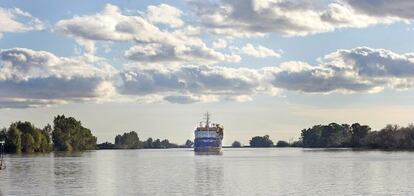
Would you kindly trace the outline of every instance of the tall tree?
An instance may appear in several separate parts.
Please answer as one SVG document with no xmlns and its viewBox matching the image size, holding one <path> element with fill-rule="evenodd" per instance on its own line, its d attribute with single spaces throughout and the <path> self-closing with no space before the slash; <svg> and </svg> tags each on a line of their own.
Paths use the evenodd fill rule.
<svg viewBox="0 0 414 196">
<path fill-rule="evenodd" d="M 139 139 L 138 134 L 134 131 L 132 131 L 128 133 L 124 133 L 123 135 L 117 135 L 115 138 L 115 144 L 117 148 L 134 149 L 142 148 L 142 143 Z"/>
<path fill-rule="evenodd" d="M 52 137 L 55 149 L 59 151 L 78 151 L 96 149 L 96 141 L 97 141 L 96 137 L 92 135 L 91 131 L 81 125 L 81 122 L 72 117 L 66 117 L 63 115 L 59 115 L 54 118 L 54 124 L 53 128 Z"/>
</svg>

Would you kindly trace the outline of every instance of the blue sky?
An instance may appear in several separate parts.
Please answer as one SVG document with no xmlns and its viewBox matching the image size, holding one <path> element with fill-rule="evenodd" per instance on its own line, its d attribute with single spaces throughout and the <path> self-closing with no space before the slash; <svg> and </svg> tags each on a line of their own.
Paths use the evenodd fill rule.
<svg viewBox="0 0 414 196">
<path fill-rule="evenodd" d="M 127 131 L 136 130 L 142 138 L 151 137 L 167 138 L 179 143 L 193 137 L 193 130 L 206 110 L 213 113 L 213 120 L 222 123 L 226 128 L 225 143 L 230 144 L 234 139 L 246 144 L 251 136 L 269 134 L 275 140 L 298 139 L 301 129 L 317 124 L 330 122 L 347 123 L 359 122 L 368 124 L 377 130 L 389 123 L 411 124 L 414 77 L 413 32 L 414 4 L 410 1 L 397 1 L 384 0 L 376 2 L 367 0 L 309 1 L 273 0 L 174 1 L 5 1 L 0 2 L 0 123 L 4 127 L 17 120 L 29 120 L 40 126 L 51 123 L 53 116 L 62 113 L 76 117 L 93 130 L 99 142 L 112 141 L 115 135 Z"/>
</svg>

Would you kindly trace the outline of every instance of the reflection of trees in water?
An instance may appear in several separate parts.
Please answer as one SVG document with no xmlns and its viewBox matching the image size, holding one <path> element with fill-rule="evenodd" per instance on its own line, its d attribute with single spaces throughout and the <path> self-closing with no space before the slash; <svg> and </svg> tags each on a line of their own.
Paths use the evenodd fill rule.
<svg viewBox="0 0 414 196">
<path fill-rule="evenodd" d="M 202 156 L 196 157 L 195 162 L 195 195 L 219 195 L 223 194 L 224 190 L 223 180 L 224 178 L 223 169 L 223 165 L 221 157 Z"/>
<path fill-rule="evenodd" d="M 53 165 L 53 163 L 50 159 L 51 154 L 10 154 L 5 156 L 5 160 L 7 161 L 7 168 L 1 171 L 0 174 L 1 178 L 0 183 L 0 195 L 29 195 L 35 193 L 39 195 L 45 195 L 49 193 L 53 193 L 53 175 L 50 169 Z"/>
<path fill-rule="evenodd" d="M 54 167 L 55 189 L 58 195 L 64 194 L 68 194 L 67 190 L 79 190 L 69 194 L 89 193 L 93 193 L 97 190 L 93 190 L 97 187 L 95 185 L 96 181 L 93 174 L 94 170 L 89 156 L 87 152 L 54 152 Z"/>
</svg>

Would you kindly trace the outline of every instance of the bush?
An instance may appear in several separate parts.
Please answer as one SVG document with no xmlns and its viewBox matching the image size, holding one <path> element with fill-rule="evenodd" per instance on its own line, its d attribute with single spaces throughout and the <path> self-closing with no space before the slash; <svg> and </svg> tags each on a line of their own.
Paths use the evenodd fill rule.
<svg viewBox="0 0 414 196">
<path fill-rule="evenodd" d="M 268 135 L 266 135 L 262 137 L 260 136 L 256 136 L 251 139 L 249 143 L 250 145 L 250 147 L 271 147 L 273 146 L 273 142 Z"/>
<path fill-rule="evenodd" d="M 241 147 L 241 143 L 238 141 L 234 141 L 231 146 L 234 148 L 240 148 Z"/>
<path fill-rule="evenodd" d="M 291 145 L 289 143 L 285 141 L 279 140 L 276 145 L 276 147 L 288 147 Z"/>
</svg>

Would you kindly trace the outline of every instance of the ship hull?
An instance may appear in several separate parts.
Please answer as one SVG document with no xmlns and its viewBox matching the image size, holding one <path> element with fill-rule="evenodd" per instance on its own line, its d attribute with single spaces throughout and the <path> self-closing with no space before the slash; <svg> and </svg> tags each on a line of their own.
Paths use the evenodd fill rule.
<svg viewBox="0 0 414 196">
<path fill-rule="evenodd" d="M 194 147 L 194 151 L 197 152 L 202 152 L 209 153 L 207 152 L 216 153 L 221 152 L 222 143 L 220 138 L 196 138 L 195 140 Z"/>
</svg>

